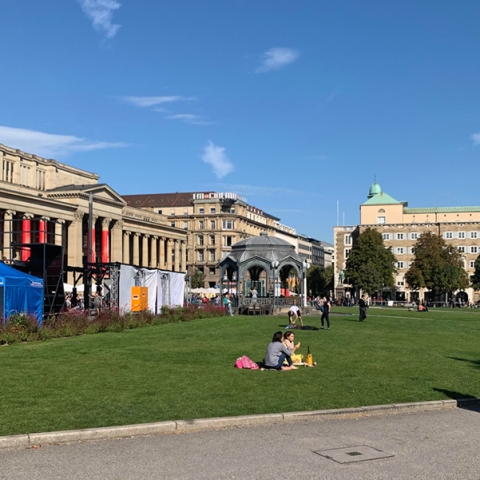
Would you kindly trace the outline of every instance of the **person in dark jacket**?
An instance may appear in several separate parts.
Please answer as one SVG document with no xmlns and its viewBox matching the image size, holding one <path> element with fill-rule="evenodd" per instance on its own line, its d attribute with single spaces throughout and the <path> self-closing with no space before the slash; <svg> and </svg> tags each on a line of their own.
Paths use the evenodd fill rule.
<svg viewBox="0 0 480 480">
<path fill-rule="evenodd" d="M 367 318 L 367 314 L 366 313 L 368 306 L 366 302 L 365 301 L 365 295 L 362 295 L 359 301 L 359 321 L 362 322 Z"/>
</svg>

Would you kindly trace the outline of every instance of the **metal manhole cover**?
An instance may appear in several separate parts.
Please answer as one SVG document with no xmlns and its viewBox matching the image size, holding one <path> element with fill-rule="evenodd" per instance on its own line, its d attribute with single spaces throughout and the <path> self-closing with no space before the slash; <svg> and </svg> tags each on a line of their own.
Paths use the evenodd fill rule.
<svg viewBox="0 0 480 480">
<path fill-rule="evenodd" d="M 326 450 L 314 451 L 314 453 L 342 464 L 385 458 L 392 457 L 395 455 L 381 451 L 372 447 L 363 445 L 364 446 L 358 446 Z"/>
</svg>

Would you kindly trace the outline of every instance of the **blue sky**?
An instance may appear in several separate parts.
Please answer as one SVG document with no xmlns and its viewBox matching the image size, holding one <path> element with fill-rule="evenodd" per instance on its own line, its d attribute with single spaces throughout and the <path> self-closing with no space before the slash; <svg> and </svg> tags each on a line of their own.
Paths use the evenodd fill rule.
<svg viewBox="0 0 480 480">
<path fill-rule="evenodd" d="M 249 203 L 280 218 L 299 232 L 331 242 L 339 204 L 339 224 L 357 224 L 360 204 L 364 201 L 375 174 L 384 191 L 413 207 L 479 205 L 478 180 L 480 173 L 480 5 L 478 0 L 443 2 L 436 0 L 369 1 L 265 0 L 2 0 L 0 4 L 1 59 L 0 94 L 0 143 L 95 172 L 120 194 L 186 191 L 234 191 L 247 197 Z"/>
</svg>

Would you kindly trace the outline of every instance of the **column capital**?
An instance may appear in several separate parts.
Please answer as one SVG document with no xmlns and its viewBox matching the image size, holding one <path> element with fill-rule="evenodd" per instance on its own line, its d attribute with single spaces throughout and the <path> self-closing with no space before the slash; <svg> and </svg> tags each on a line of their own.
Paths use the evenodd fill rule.
<svg viewBox="0 0 480 480">
<path fill-rule="evenodd" d="M 82 221 L 85 214 L 83 211 L 77 210 L 74 213 L 74 220 L 78 221 Z"/>
<path fill-rule="evenodd" d="M 153 235 L 151 236 L 153 240 L 155 240 L 159 239 L 159 236 L 155 235 Z"/>
<path fill-rule="evenodd" d="M 146 239 L 150 238 L 151 235 L 147 234 L 143 234 L 143 237 Z"/>
<path fill-rule="evenodd" d="M 16 214 L 16 211 L 10 210 L 6 210 L 5 213 L 5 215 L 9 215 L 12 216 Z"/>
<path fill-rule="evenodd" d="M 31 219 L 35 216 L 31 213 L 24 213 L 22 218 L 25 219 Z"/>
<path fill-rule="evenodd" d="M 46 216 L 42 216 L 41 215 L 40 220 L 46 221 L 50 221 L 51 218 Z"/>
<path fill-rule="evenodd" d="M 104 218 L 101 223 L 102 223 L 102 228 L 104 229 L 108 229 L 109 226 L 111 221 L 111 218 Z"/>
<path fill-rule="evenodd" d="M 64 224 L 65 222 L 65 220 L 63 219 L 57 219 L 56 218 L 55 223 L 60 224 Z"/>
<path fill-rule="evenodd" d="M 131 235 L 131 231 L 123 231 L 125 237 L 126 236 L 130 236 Z"/>
<path fill-rule="evenodd" d="M 124 223 L 122 220 L 116 220 L 113 225 L 112 228 L 115 229 L 123 229 Z"/>
<path fill-rule="evenodd" d="M 141 233 L 137 232 L 135 232 L 133 233 L 134 237 L 139 238 L 141 235 Z"/>
</svg>

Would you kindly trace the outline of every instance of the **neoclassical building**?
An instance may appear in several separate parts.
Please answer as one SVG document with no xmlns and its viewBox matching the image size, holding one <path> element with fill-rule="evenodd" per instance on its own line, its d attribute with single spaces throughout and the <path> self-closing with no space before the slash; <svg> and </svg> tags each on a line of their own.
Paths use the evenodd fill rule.
<svg viewBox="0 0 480 480">
<path fill-rule="evenodd" d="M 205 274 L 205 286 L 213 287 L 219 283 L 220 275 L 219 262 L 225 258 L 231 251 L 234 244 L 246 238 L 257 237 L 262 233 L 281 239 L 294 246 L 298 251 L 298 237 L 295 229 L 280 223 L 280 219 L 263 211 L 255 206 L 249 205 L 245 198 L 235 193 L 210 192 L 188 192 L 124 195 L 123 198 L 131 208 L 140 209 L 146 213 L 166 215 L 171 226 L 182 230 L 188 235 L 187 252 L 187 267 L 190 273 L 197 269 Z"/>
<path fill-rule="evenodd" d="M 397 261 L 396 266 L 395 290 L 382 292 L 383 297 L 398 301 L 429 297 L 431 292 L 422 290 L 415 292 L 409 290 L 404 277 L 414 258 L 414 245 L 420 235 L 426 231 L 442 236 L 446 242 L 456 247 L 463 254 L 464 268 L 470 277 L 474 271 L 474 263 L 480 251 L 480 206 L 410 208 L 407 202 L 399 202 L 383 191 L 375 181 L 370 188 L 366 201 L 360 205 L 360 224 L 353 226 L 334 226 L 335 284 L 335 291 L 337 298 L 349 294 L 351 289 L 343 275 L 348 255 L 357 236 L 368 227 L 374 228 L 381 232 L 386 247 L 391 247 Z M 474 292 L 471 287 L 456 294 L 466 301 L 478 301 L 480 297 L 479 292 Z"/>
<path fill-rule="evenodd" d="M 64 246 L 64 264 L 70 267 L 82 267 L 87 256 L 87 245 L 91 245 L 91 260 L 99 262 L 118 262 L 138 266 L 157 268 L 179 272 L 186 272 L 187 232 L 172 225 L 165 214 L 129 206 L 125 200 L 108 185 L 99 183 L 98 175 L 59 162 L 0 145 L 0 247 L 4 261 L 10 263 L 26 260 L 29 254 L 28 249 L 19 249 L 17 245 L 41 242 Z M 92 212 L 92 237 L 88 243 L 89 217 L 90 208 Z"/>
</svg>

